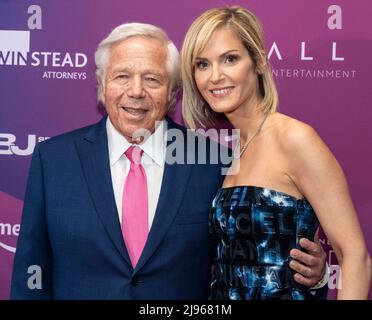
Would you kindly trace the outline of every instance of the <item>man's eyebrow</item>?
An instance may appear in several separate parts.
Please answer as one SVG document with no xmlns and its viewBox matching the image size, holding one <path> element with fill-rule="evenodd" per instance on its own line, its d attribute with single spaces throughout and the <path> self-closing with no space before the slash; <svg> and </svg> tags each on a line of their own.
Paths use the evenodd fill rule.
<svg viewBox="0 0 372 320">
<path fill-rule="evenodd" d="M 155 76 L 163 77 L 164 75 L 160 72 L 156 70 L 148 69 L 149 70 L 145 70 L 144 73 L 144 74 L 148 74 L 157 75 Z"/>
<path fill-rule="evenodd" d="M 113 73 L 124 72 L 130 72 L 130 68 L 125 68 L 118 66 L 117 67 L 113 67 L 112 70 Z"/>
<path fill-rule="evenodd" d="M 156 70 L 152 69 L 146 69 L 140 72 L 144 75 L 146 75 L 151 74 L 157 76 L 164 78 L 162 77 L 164 77 L 163 73 L 160 72 Z M 127 72 L 129 73 L 133 72 L 133 69 L 127 67 L 123 68 L 119 66 L 120 67 L 115 68 L 115 66 L 112 71 L 114 73 Z"/>
</svg>

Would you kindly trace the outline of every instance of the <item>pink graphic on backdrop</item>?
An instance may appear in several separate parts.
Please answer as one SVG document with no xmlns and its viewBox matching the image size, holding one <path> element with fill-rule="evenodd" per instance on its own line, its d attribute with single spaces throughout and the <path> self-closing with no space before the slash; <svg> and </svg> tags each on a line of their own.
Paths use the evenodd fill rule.
<svg viewBox="0 0 372 320">
<path fill-rule="evenodd" d="M 14 255 L 15 251 L 20 227 L 21 216 L 23 204 L 24 202 L 3 192 L 0 192 L 0 271 L 0 300 L 9 299 L 9 295 Z"/>
</svg>

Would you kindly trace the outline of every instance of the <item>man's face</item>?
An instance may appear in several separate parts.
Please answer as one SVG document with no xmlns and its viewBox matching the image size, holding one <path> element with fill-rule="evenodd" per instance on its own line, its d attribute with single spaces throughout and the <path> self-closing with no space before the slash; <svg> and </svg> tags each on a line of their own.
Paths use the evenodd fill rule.
<svg viewBox="0 0 372 320">
<path fill-rule="evenodd" d="M 103 88 L 101 82 L 101 98 L 110 119 L 115 128 L 130 142 L 134 142 L 132 138 L 135 131 L 141 129 L 147 129 L 152 133 L 155 129 L 155 122 L 163 120 L 168 110 L 168 101 L 169 79 L 166 67 L 167 52 L 165 47 L 159 40 L 140 36 L 134 36 L 112 46 L 110 54 L 110 58 L 106 69 L 105 82 L 105 88 Z"/>
</svg>

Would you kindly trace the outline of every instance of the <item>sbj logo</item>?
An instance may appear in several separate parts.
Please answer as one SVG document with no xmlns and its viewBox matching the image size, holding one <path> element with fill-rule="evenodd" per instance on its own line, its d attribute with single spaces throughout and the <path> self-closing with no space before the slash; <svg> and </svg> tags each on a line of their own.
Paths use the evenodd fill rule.
<svg viewBox="0 0 372 320">
<path fill-rule="evenodd" d="M 38 51 L 30 52 L 31 31 L 13 30 L 0 30 L 0 65 L 15 66 L 22 66 L 64 68 L 64 67 L 75 68 L 82 68 L 86 66 L 88 61 L 87 55 L 83 53 L 79 52 L 70 53 L 66 52 Z M 28 12 L 30 15 L 28 19 L 28 26 L 30 30 L 42 30 L 42 11 L 40 6 L 33 5 L 28 8 Z M 73 79 L 86 79 L 86 73 L 71 72 L 44 71 L 42 78 Z"/>
<path fill-rule="evenodd" d="M 34 150 L 36 143 L 36 142 L 40 142 L 48 139 L 49 137 L 37 137 L 36 135 L 30 134 L 27 137 L 27 144 L 24 149 L 15 144 L 17 139 L 15 135 L 8 133 L 0 133 L 0 155 L 10 155 L 27 156 L 32 154 Z"/>
</svg>

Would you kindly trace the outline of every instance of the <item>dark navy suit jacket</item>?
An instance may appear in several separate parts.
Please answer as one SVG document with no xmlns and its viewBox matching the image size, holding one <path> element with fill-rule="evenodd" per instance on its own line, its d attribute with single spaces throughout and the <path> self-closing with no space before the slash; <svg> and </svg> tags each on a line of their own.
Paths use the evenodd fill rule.
<svg viewBox="0 0 372 320">
<path fill-rule="evenodd" d="M 122 235 L 112 187 L 105 121 L 106 117 L 97 124 L 55 137 L 36 146 L 32 160 L 25 198 L 21 227 L 14 264 L 11 293 L 12 299 L 207 299 L 209 292 L 210 270 L 210 250 L 208 236 L 208 215 L 213 197 L 222 183 L 221 164 L 212 165 L 192 164 L 166 164 L 156 214 L 144 250 L 137 265 L 133 271 Z M 31 265 L 40 266 L 42 271 L 42 289 L 28 289 L 28 280 L 31 275 L 27 271 Z M 177 128 L 185 134 L 185 129 L 168 119 L 168 129 Z M 199 151 L 185 148 L 185 155 Z"/>
</svg>

